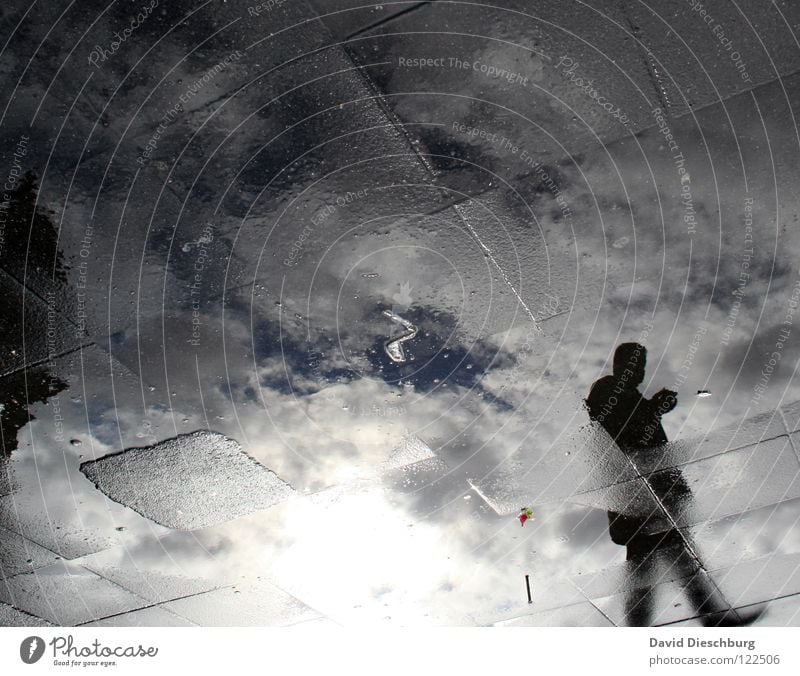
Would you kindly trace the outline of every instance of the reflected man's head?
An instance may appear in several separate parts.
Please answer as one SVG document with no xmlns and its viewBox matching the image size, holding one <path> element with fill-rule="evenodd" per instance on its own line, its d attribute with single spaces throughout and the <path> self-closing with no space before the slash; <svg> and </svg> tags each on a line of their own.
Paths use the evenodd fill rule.
<svg viewBox="0 0 800 676">
<path fill-rule="evenodd" d="M 613 367 L 613 372 L 615 376 L 624 380 L 628 386 L 634 387 L 643 382 L 645 373 L 646 359 L 646 348 L 638 343 L 623 343 L 618 346 L 614 354 Z"/>
</svg>

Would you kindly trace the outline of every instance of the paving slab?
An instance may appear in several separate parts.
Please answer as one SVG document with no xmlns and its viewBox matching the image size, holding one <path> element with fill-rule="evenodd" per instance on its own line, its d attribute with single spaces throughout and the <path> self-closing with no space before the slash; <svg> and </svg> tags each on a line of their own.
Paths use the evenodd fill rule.
<svg viewBox="0 0 800 676">
<path fill-rule="evenodd" d="M 137 595 L 153 603 L 159 603 L 182 597 L 186 597 L 209 591 L 221 586 L 221 583 L 198 576 L 196 571 L 183 569 L 175 560 L 179 554 L 170 555 L 167 549 L 160 557 L 153 555 L 153 550 L 157 548 L 157 543 L 152 543 L 147 555 L 141 555 L 140 551 L 146 544 L 138 543 L 129 548 L 108 550 L 79 559 L 79 563 L 96 574 Z"/>
<path fill-rule="evenodd" d="M 163 604 L 163 608 L 202 626 L 285 626 L 319 617 L 319 613 L 266 581 L 254 580 L 245 580 L 233 587 L 225 588 L 186 598 L 176 600 Z"/>
<path fill-rule="evenodd" d="M 493 172 L 510 177 L 533 172 L 537 160 L 545 166 L 649 126 L 654 96 L 645 64 L 634 49 L 618 5 L 612 2 L 574 3 L 532 7 L 529 3 L 511 0 L 489 6 L 476 4 L 430 3 L 350 41 L 348 47 L 360 64 L 379 64 L 368 71 L 396 115 L 420 139 L 431 164 L 444 175 L 453 174 L 452 186 L 478 192 L 491 184 Z M 594 102 L 579 86 L 591 82 L 618 113 L 616 118 Z"/>
<path fill-rule="evenodd" d="M 124 49 L 92 66 L 91 51 L 66 65 L 74 77 L 51 80 L 39 69 L 29 73 L 30 88 L 9 107 L 10 128 L 26 129 L 20 122 L 36 114 L 41 125 L 58 128 L 69 114 L 71 133 L 59 137 L 53 150 L 36 138 L 27 154 L 33 168 L 41 174 L 41 201 L 58 207 L 53 218 L 65 264 L 69 318 L 90 330 L 103 345 L 112 345 L 148 317 L 161 318 L 165 298 L 169 311 L 188 306 L 200 296 L 204 306 L 220 296 L 224 287 L 252 281 L 270 232 L 267 256 L 270 270 L 288 256 L 298 232 L 325 208 L 337 209 L 337 199 L 348 201 L 330 223 L 339 222 L 347 212 L 362 220 L 413 208 L 424 211 L 440 208 L 442 194 L 432 189 L 414 191 L 410 186 L 426 183 L 426 175 L 402 133 L 390 123 L 358 69 L 340 47 L 330 46 L 332 37 L 307 4 L 295 1 L 258 13 L 245 6 L 186 8 L 173 6 L 144 24 L 136 49 Z M 90 30 L 83 44 L 103 45 L 125 19 L 124 12 L 112 6 L 95 18 L 90 8 L 74 8 L 70 31 Z M 43 58 L 58 73 L 77 41 L 56 45 Z M 75 81 L 88 82 L 83 95 L 68 105 Z M 377 197 L 351 204 L 348 194 L 366 190 Z M 118 254 L 136 251 L 137 264 Z M 192 40 L 203 31 L 202 46 Z M 203 272 L 195 279 L 198 257 Z M 12 75 L 22 72 L 15 62 Z M 14 41 L 11 49 L 26 49 Z"/>
<path fill-rule="evenodd" d="M 778 438 L 711 458 L 688 464 L 680 468 L 680 472 L 691 493 L 691 497 L 683 501 L 679 510 L 673 515 L 679 526 L 683 527 L 705 521 L 712 521 L 727 516 L 790 500 L 800 496 L 800 466 L 787 436 Z M 652 483 L 661 480 L 670 481 L 665 473 L 678 470 L 666 470 L 652 475 L 647 479 Z"/>
<path fill-rule="evenodd" d="M 591 603 L 583 603 L 563 607 L 548 611 L 527 615 L 509 620 L 499 622 L 494 626 L 513 627 L 606 627 L 615 625 Z"/>
<path fill-rule="evenodd" d="M 117 541 L 111 534 L 105 535 L 95 529 L 90 529 L 69 520 L 74 514 L 46 513 L 41 500 L 37 501 L 24 494 L 20 498 L 16 493 L 0 499 L 0 521 L 4 528 L 17 533 L 22 537 L 57 553 L 60 558 L 73 559 L 116 545 Z"/>
<path fill-rule="evenodd" d="M 595 490 L 575 494 L 568 499 L 578 504 L 599 509 L 603 509 L 642 521 L 636 531 L 645 534 L 657 534 L 674 528 L 674 522 L 669 518 L 672 514 L 666 511 L 651 485 L 645 479 L 640 478 Z"/>
<path fill-rule="evenodd" d="M 764 604 L 758 604 L 736 608 L 736 612 L 745 617 L 749 617 L 758 614 L 758 616 L 749 626 L 757 627 L 761 626 L 778 627 L 793 627 L 800 626 L 800 594 L 787 597 L 776 599 Z M 703 626 L 698 618 L 675 623 L 669 626 L 678 627 L 698 627 Z"/>
<path fill-rule="evenodd" d="M 309 629 L 315 630 L 313 629 L 322 628 L 328 630 L 337 628 L 341 629 L 342 626 L 326 618 L 315 618 L 317 619 L 305 620 L 294 624 L 288 625 L 283 630 L 288 630 L 295 629 L 299 631 L 305 631 Z"/>
<path fill-rule="evenodd" d="M 12 627 L 35 626 L 51 626 L 51 624 L 43 619 L 17 609 L 5 603 L 0 602 L 0 626 Z"/>
<path fill-rule="evenodd" d="M 68 308 L 73 308 L 75 303 L 74 294 L 69 293 L 67 282 L 68 266 L 58 245 L 60 207 L 46 197 L 40 196 L 37 174 L 30 162 L 34 153 L 41 152 L 41 140 L 28 129 L 3 147 L 0 151 L 0 167 L 9 167 L 9 172 L 5 177 L 2 205 L 3 240 L 0 250 L 0 269 L 25 287 L 30 295 L 42 300 L 59 314 L 60 329 L 66 329 L 62 314 Z"/>
<path fill-rule="evenodd" d="M 727 599 L 715 588 L 711 578 L 705 572 L 700 572 L 695 575 L 675 581 L 655 583 L 648 587 L 602 598 L 593 599 L 593 604 L 617 626 L 649 626 L 669 623 L 700 616 L 707 622 L 717 622 L 729 609 Z M 692 602 L 687 594 L 690 587 L 694 587 L 698 599 Z M 707 608 L 697 606 L 700 599 L 709 604 Z M 647 604 L 652 604 L 648 614 Z"/>
<path fill-rule="evenodd" d="M 4 319 L 0 332 L 0 340 L 4 346 L 0 358 L 0 375 L 7 375 L 27 366 L 42 362 L 74 349 L 87 342 L 74 325 L 67 320 L 60 312 L 54 297 L 47 301 L 25 289 L 21 284 L 0 269 L 0 293 L 2 293 L 2 311 Z"/>
<path fill-rule="evenodd" d="M 67 626 L 80 624 L 103 617 L 128 611 L 147 605 L 146 601 L 79 566 L 62 561 L 34 572 L 21 574 L 8 579 L 0 591 L 0 599 L 24 611 L 43 618 L 54 625 Z"/>
<path fill-rule="evenodd" d="M 599 507 L 604 503 L 601 494 L 616 503 L 623 497 L 624 489 L 600 492 L 608 486 L 625 485 L 630 489 L 637 474 L 635 469 L 608 435 L 599 425 L 588 425 L 578 433 L 556 441 L 549 449 L 544 445 L 542 456 L 538 458 L 527 450 L 484 477 L 470 481 L 477 492 L 498 514 L 509 514 L 518 512 L 521 506 L 545 504 L 581 494 L 575 500 L 587 505 Z M 642 492 L 629 490 L 632 501 L 634 494 L 641 494 L 641 500 L 648 501 Z"/>
<path fill-rule="evenodd" d="M 800 430 L 800 402 L 792 402 L 780 408 L 780 413 L 781 415 L 787 430 L 790 433 Z"/>
<path fill-rule="evenodd" d="M 398 470 L 405 467 L 415 465 L 422 462 L 435 460 L 436 456 L 432 449 L 420 438 L 414 434 L 410 434 L 404 438 L 399 446 L 391 454 L 381 466 L 382 471 Z"/>
<path fill-rule="evenodd" d="M 310 0 L 309 4 L 316 9 L 322 22 L 326 25 L 335 39 L 346 44 L 349 37 L 366 30 L 379 23 L 388 22 L 402 14 L 412 11 L 427 3 L 416 0 L 395 1 L 381 4 L 366 4 L 361 0 Z"/>
<path fill-rule="evenodd" d="M 770 555 L 783 555 L 800 553 L 800 537 L 797 526 L 800 515 L 800 499 L 793 499 L 720 519 L 695 525 L 685 530 L 686 535 L 694 545 L 707 569 L 711 570 L 725 568 L 745 561 Z"/>
<path fill-rule="evenodd" d="M 150 447 L 132 448 L 81 465 L 81 471 L 101 490 L 115 501 L 127 506 L 159 524 L 178 529 L 189 530 L 224 522 L 251 512 L 268 508 L 288 498 L 293 492 L 292 488 L 273 473 L 248 456 L 237 442 L 214 432 L 198 431 Z M 177 484 L 176 477 L 183 477 Z"/>
<path fill-rule="evenodd" d="M 27 572 L 50 565 L 60 558 L 58 555 L 15 533 L 4 528 L 0 527 L 0 569 L 4 578 L 11 577 L 20 573 Z"/>
<path fill-rule="evenodd" d="M 197 625 L 159 606 L 153 606 L 85 623 L 80 625 L 84 627 L 189 627 Z"/>
<path fill-rule="evenodd" d="M 132 444 L 145 439 L 156 442 L 171 432 L 158 430 L 159 422 L 150 425 L 150 415 L 163 420 L 153 394 L 134 376 L 106 353 L 95 347 L 89 347 L 57 359 L 37 370 L 30 371 L 31 382 L 58 383 L 58 390 L 40 398 L 35 392 L 23 399 L 25 418 L 14 437 L 15 447 L 6 462 L 6 476 L 12 477 L 11 491 L 0 497 L 0 525 L 66 558 L 75 558 L 107 548 L 138 534 L 154 532 L 158 527 L 127 508 L 117 506 L 96 490 L 78 469 L 82 461 L 108 453 L 126 442 Z M 143 391 L 150 395 L 154 407 L 150 410 L 142 403 Z"/>
<path fill-rule="evenodd" d="M 0 459 L 0 496 L 6 495 L 12 491 L 14 486 L 13 479 L 13 475 L 11 474 L 10 465 L 5 459 Z"/>
<path fill-rule="evenodd" d="M 626 6 L 626 13 L 634 34 L 639 42 L 642 55 L 649 63 L 667 108 L 674 115 L 689 114 L 693 110 L 730 97 L 799 70 L 800 66 L 793 29 L 798 19 L 797 7 L 791 2 L 760 3 L 756 0 L 748 0 L 734 4 L 716 3 L 699 4 L 696 11 L 679 2 L 658 3 L 652 2 Z"/>
<path fill-rule="evenodd" d="M 678 440 L 653 449 L 632 452 L 630 456 L 640 472 L 646 474 L 710 457 L 785 435 L 785 428 L 781 417 L 773 411 L 744 420 L 735 426 L 727 429 L 714 430 L 704 437 Z"/>
<path fill-rule="evenodd" d="M 800 591 L 800 554 L 776 554 L 769 555 L 710 572 L 711 576 L 728 599 L 736 606 L 746 606 L 796 594 Z"/>
<path fill-rule="evenodd" d="M 606 567 L 595 571 L 587 571 L 571 577 L 571 582 L 590 600 L 607 597 L 630 591 L 642 590 L 655 584 L 662 584 L 670 582 L 685 583 L 699 568 L 697 560 L 690 551 L 674 538 L 664 538 L 663 543 L 653 547 L 646 562 L 626 561 L 616 562 L 609 560 Z M 618 546 L 624 559 L 626 548 Z"/>
</svg>

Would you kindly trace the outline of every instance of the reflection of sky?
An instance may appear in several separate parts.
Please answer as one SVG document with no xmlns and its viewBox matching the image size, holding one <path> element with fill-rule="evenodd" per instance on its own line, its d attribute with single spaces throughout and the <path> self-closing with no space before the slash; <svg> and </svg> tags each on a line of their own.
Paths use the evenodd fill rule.
<svg viewBox="0 0 800 676">
<path fill-rule="evenodd" d="M 335 618 L 356 622 L 387 618 L 401 622 L 491 622 L 525 610 L 519 581 L 530 572 L 542 597 L 583 599 L 565 578 L 619 564 L 625 552 L 608 541 L 605 511 L 558 501 L 534 506 L 536 521 L 524 527 L 487 509 L 467 484 L 498 469 L 523 468 L 534 486 L 546 486 L 578 467 L 579 448 L 568 450 L 589 423 L 581 403 L 592 381 L 609 371 L 610 355 L 618 342 L 641 339 L 650 350 L 646 388 L 648 395 L 682 377 L 678 409 L 664 421 L 669 438 L 698 436 L 798 399 L 796 329 L 792 331 L 762 400 L 752 403 L 753 389 L 773 348 L 797 276 L 793 158 L 793 134 L 782 111 L 778 86 L 728 104 L 736 129 L 718 124 L 719 108 L 701 111 L 702 135 L 689 118 L 672 122 L 689 168 L 699 234 L 687 237 L 676 171 L 657 134 L 649 133 L 592 153 L 561 173 L 573 216 L 570 232 L 541 194 L 536 208 L 542 234 L 520 236 L 514 223 L 480 235 L 504 247 L 496 260 L 519 260 L 519 269 L 499 272 L 453 215 L 390 214 L 404 189 L 395 185 L 379 193 L 388 205 L 366 203 L 340 209 L 328 228 L 315 231 L 291 270 L 279 264 L 297 228 L 294 219 L 273 231 L 264 246 L 264 230 L 252 227 L 237 240 L 224 231 L 208 276 L 222 274 L 229 259 L 248 283 L 226 296 L 224 311 L 205 298 L 201 345 L 186 347 L 192 328 L 185 287 L 194 258 L 173 248 L 166 297 L 185 301 L 178 309 L 149 308 L 115 334 L 113 378 L 101 351 L 92 347 L 84 364 L 73 354 L 52 369 L 71 386 L 61 395 L 65 438 L 82 441 L 79 446 L 55 441 L 49 404 L 37 403 L 8 466 L 21 492 L 2 498 L 4 524 L 17 530 L 23 522 L 34 540 L 69 555 L 83 555 L 117 542 L 105 562 L 128 550 L 145 571 L 177 563 L 187 574 L 229 579 L 242 575 L 266 575 L 284 590 Z M 82 460 L 206 427 L 238 439 L 246 451 L 306 495 L 263 513 L 191 534 L 174 534 L 105 499 L 76 469 Z M 550 261 L 549 286 L 572 312 L 541 323 L 539 334 L 510 291 L 541 261 L 544 244 Z M 798 543 L 784 534 L 797 512 L 784 507 L 750 516 L 758 535 L 749 546 L 749 555 L 798 551 Z M 740 309 L 727 344 L 721 342 L 744 259 L 743 205 L 746 195 L 754 196 L 754 252 Z M 381 346 L 397 329 L 380 312 L 392 307 L 421 330 L 405 347 L 413 360 L 399 366 L 390 361 Z M 381 464 L 411 436 L 422 440 L 440 460 L 387 471 Z M 291 218 L 308 220 L 346 178 L 319 187 Z M 160 292 L 167 245 L 159 248 L 138 272 Z M 707 327 L 688 371 L 681 371 L 698 327 Z M 520 294 L 533 307 L 540 289 L 531 283 Z M 296 186 L 312 187 L 311 177 L 299 177 Z M 693 396 L 701 388 L 713 392 L 706 400 Z"/>
</svg>

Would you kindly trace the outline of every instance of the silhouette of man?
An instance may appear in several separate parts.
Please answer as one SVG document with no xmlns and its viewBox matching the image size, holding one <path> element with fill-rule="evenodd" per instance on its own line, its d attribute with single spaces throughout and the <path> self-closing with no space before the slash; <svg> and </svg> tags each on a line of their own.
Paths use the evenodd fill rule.
<svg viewBox="0 0 800 676">
<path fill-rule="evenodd" d="M 625 546 L 630 578 L 625 610 L 627 623 L 632 626 L 650 626 L 653 614 L 655 574 L 662 565 L 667 565 L 677 572 L 679 577 L 688 577 L 686 584 L 687 595 L 699 614 L 721 613 L 722 617 L 704 618 L 708 624 L 721 625 L 743 624 L 742 619 L 732 611 L 725 613 L 729 608 L 704 572 L 699 561 L 682 534 L 659 513 L 644 516 L 623 514 L 608 511 L 609 531 L 612 541 Z M 586 400 L 590 418 L 602 426 L 625 454 L 629 455 L 656 448 L 668 441 L 661 423 L 661 417 L 677 406 L 677 393 L 663 388 L 650 399 L 644 398 L 637 388 L 644 380 L 646 361 L 646 348 L 638 343 L 623 343 L 614 351 L 613 374 L 601 378 L 594 383 Z M 691 492 L 679 469 L 670 469 L 648 476 L 647 481 L 650 488 L 664 507 L 673 514 L 687 509 L 691 503 Z"/>
</svg>

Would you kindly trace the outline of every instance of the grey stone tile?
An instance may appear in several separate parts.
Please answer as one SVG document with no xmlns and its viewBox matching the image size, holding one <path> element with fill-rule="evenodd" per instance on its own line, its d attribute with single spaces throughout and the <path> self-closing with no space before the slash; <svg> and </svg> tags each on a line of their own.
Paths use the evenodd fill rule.
<svg viewBox="0 0 800 676">
<path fill-rule="evenodd" d="M 628 503 L 639 502 L 637 509 L 652 513 L 654 507 L 640 484 L 635 484 L 636 470 L 601 427 L 592 425 L 554 444 L 539 457 L 525 453 L 512 456 L 504 465 L 481 478 L 471 479 L 471 483 L 482 498 L 499 514 L 517 513 L 521 506 L 559 501 L 572 496 L 572 501 L 597 508 L 628 507 Z"/>
<path fill-rule="evenodd" d="M 141 36 L 154 37 L 148 57 L 158 68 L 133 69 L 142 52 L 125 48 L 95 68 L 83 58 L 70 61 L 71 78 L 44 78 L 34 70 L 29 96 L 13 100 L 7 119 L 29 119 L 44 98 L 60 102 L 37 111 L 42 125 L 57 128 L 67 113 L 64 102 L 74 100 L 73 83 L 93 78 L 70 114 L 70 134 L 58 142 L 50 159 L 48 145 L 42 142 L 30 151 L 32 167 L 55 166 L 43 200 L 61 205 L 69 189 L 72 208 L 59 210 L 60 248 L 73 264 L 66 274 L 68 285 L 82 284 L 88 330 L 112 350 L 119 341 L 143 339 L 127 365 L 135 370 L 139 354 L 167 348 L 159 343 L 160 332 L 134 337 L 139 328 L 190 311 L 196 264 L 206 224 L 211 222 L 213 233 L 199 286 L 203 310 L 218 311 L 221 289 L 252 281 L 267 238 L 270 269 L 278 280 L 284 271 L 280 265 L 297 237 L 297 227 L 358 186 L 379 196 L 339 211 L 329 222 L 346 230 L 346 213 L 357 219 L 398 214 L 414 184 L 425 183 L 426 176 L 403 134 L 391 125 L 361 74 L 341 47 L 330 47 L 331 35 L 306 2 L 287 2 L 255 15 L 247 10 L 260 3 L 199 8 L 188 23 L 180 23 L 186 8 L 170 7 L 142 27 Z M 125 20 L 113 6 L 99 18 L 78 9 L 69 32 L 86 30 L 95 19 L 85 44 L 105 44 Z M 415 201 L 422 211 L 439 208 L 443 199 L 438 189 L 419 190 Z M 58 70 L 70 48 L 54 44 L 52 53 L 39 57 Z M 139 265 L 120 264 L 119 251 L 141 252 Z M 193 38 L 204 30 L 204 46 L 187 51 L 183 40 Z M 130 68 L 136 72 L 121 85 L 125 96 L 107 97 L 102 91 L 114 91 Z M 308 259 L 320 252 L 310 245 L 325 237 L 315 231 L 308 242 Z M 217 66 L 237 49 L 243 56 L 220 70 Z M 210 206 L 209 195 L 223 196 L 221 204 Z M 115 171 L 105 173 L 113 151 Z M 145 148 L 153 142 L 156 149 L 146 158 Z M 74 302 L 67 315 L 76 321 Z M 191 86 L 197 93 L 186 98 Z"/>
<path fill-rule="evenodd" d="M 0 166 L 8 169 L 8 173 L 3 173 L 4 185 L 2 208 L 2 246 L 0 250 L 0 276 L 6 278 L 6 273 L 26 288 L 25 301 L 31 304 L 36 322 L 36 301 L 43 299 L 45 306 L 55 311 L 57 318 L 51 322 L 56 330 L 69 330 L 68 336 L 60 336 L 54 345 L 63 344 L 73 337 L 76 327 L 68 325 L 64 318 L 73 314 L 64 310 L 73 308 L 75 299 L 66 283 L 69 266 L 58 244 L 61 207 L 48 199 L 40 190 L 39 168 L 34 168 L 33 155 L 42 152 L 41 139 L 27 129 L 9 137 L 0 152 Z M 4 128 L 16 126 L 17 121 L 4 117 Z M 35 331 L 26 326 L 28 340 L 37 338 Z M 19 170 L 18 176 L 12 176 L 12 170 Z M 4 317 L 11 318 L 4 307 Z M 4 301 L 8 290 L 3 288 Z"/>
<path fill-rule="evenodd" d="M 291 496 L 293 489 L 269 470 L 247 455 L 237 442 L 214 432 L 199 431 L 171 439 L 151 447 L 133 448 L 82 465 L 81 470 L 101 490 L 114 500 L 167 527 L 190 530 L 224 522 L 275 505 Z"/>
<path fill-rule="evenodd" d="M 784 555 L 770 555 L 748 561 L 723 569 L 711 571 L 710 575 L 734 606 L 746 606 L 800 593 L 800 554 L 788 554 Z"/>
<path fill-rule="evenodd" d="M 515 581 L 516 592 L 513 597 L 497 594 L 493 597 L 482 598 L 469 616 L 480 626 L 488 626 L 504 622 L 509 619 L 529 614 L 536 615 L 553 612 L 557 613 L 560 608 L 585 602 L 585 598 L 575 587 L 565 580 L 543 580 L 532 578 L 531 583 L 533 604 L 528 604 L 524 576 L 520 575 Z M 463 604 L 453 600 L 452 605 L 455 610 L 463 610 Z"/>
<path fill-rule="evenodd" d="M 786 435 L 769 441 L 682 466 L 680 472 L 691 493 L 690 497 L 675 505 L 673 516 L 680 527 L 684 527 L 704 521 L 713 521 L 731 515 L 786 501 L 800 496 L 800 466 Z M 647 479 L 652 483 L 666 478 L 666 470 L 652 475 Z"/>
<path fill-rule="evenodd" d="M 626 5 L 626 12 L 638 39 L 651 54 L 648 58 L 654 71 L 654 76 L 673 115 L 686 114 L 699 107 L 717 102 L 800 69 L 800 61 L 792 28 L 799 18 L 796 5 L 790 2 L 762 3 L 757 0 L 745 0 L 737 3 L 702 3 L 703 15 L 692 10 L 689 4 L 651 2 Z"/>
<path fill-rule="evenodd" d="M 449 518 L 469 518 L 478 519 L 487 515 L 496 516 L 485 504 L 479 514 L 477 510 L 482 505 L 475 499 L 461 473 L 451 473 L 444 462 L 437 458 L 409 465 L 390 471 L 380 476 L 381 484 L 389 490 L 410 520 Z"/>
<path fill-rule="evenodd" d="M 571 582 L 589 599 L 597 599 L 616 595 L 631 590 L 639 590 L 652 585 L 674 582 L 678 584 L 687 580 L 697 569 L 695 558 L 681 544 L 672 538 L 664 539 L 663 545 L 653 549 L 651 561 L 654 565 L 646 570 L 638 564 L 630 561 L 613 564 L 601 570 L 571 577 Z M 623 556 L 627 548 L 620 547 Z"/>
<path fill-rule="evenodd" d="M 675 527 L 668 518 L 654 494 L 652 489 L 645 480 L 640 478 L 593 491 L 575 494 L 569 498 L 571 502 L 613 512 L 641 520 L 641 524 L 637 527 L 642 533 L 651 534 L 659 533 Z"/>
<path fill-rule="evenodd" d="M 53 626 L 50 623 L 43 619 L 17 609 L 5 603 L 0 602 L 0 626 L 13 627 Z"/>
<path fill-rule="evenodd" d="M 441 172 L 443 181 L 469 193 L 480 191 L 492 182 L 492 172 L 509 178 L 533 171 L 533 161 L 548 165 L 650 125 L 654 97 L 647 70 L 641 57 L 632 47 L 628 28 L 617 3 L 604 0 L 590 5 L 574 2 L 532 6 L 522 0 L 509 0 L 491 5 L 471 4 L 455 6 L 445 3 L 431 3 L 357 38 L 347 47 L 366 68 L 398 118 L 420 139 L 432 165 Z M 601 95 L 631 121 L 626 125 L 594 102 L 576 83 L 591 82 Z M 410 60 L 421 58 L 438 59 L 427 65 L 411 65 Z M 512 74 L 501 78 L 488 72 L 490 67 Z M 453 127 L 455 123 L 463 124 L 465 131 Z M 481 26 L 480 35 L 475 34 L 474 26 Z"/>
<path fill-rule="evenodd" d="M 284 630 L 295 629 L 302 631 L 309 629 L 314 629 L 321 628 L 328 629 L 340 627 L 340 625 L 327 618 L 314 618 L 316 619 L 304 620 L 294 624 L 288 625 L 282 629 Z"/>
<path fill-rule="evenodd" d="M 60 626 L 71 626 L 114 614 L 122 613 L 147 605 L 146 601 L 128 592 L 82 567 L 59 562 L 48 567 L 10 578 L 0 590 L 0 600 L 13 605 L 18 608 Z"/>
<path fill-rule="evenodd" d="M 162 417 L 162 409 L 155 400 L 159 393 L 151 393 L 140 380 L 106 353 L 93 346 L 52 361 L 43 372 L 29 371 L 26 375 L 31 384 L 41 377 L 45 383 L 57 382 L 60 390 L 26 405 L 24 425 L 15 439 L 15 449 L 4 463 L 7 475 L 13 476 L 12 491 L 0 497 L 0 525 L 66 558 L 75 558 L 110 547 L 142 531 L 150 533 L 159 528 L 129 509 L 116 505 L 99 493 L 79 470 L 80 463 L 126 444 L 157 442 L 161 434 L 158 419 L 152 425 L 149 420 Z M 152 398 L 152 408 L 143 408 L 143 392 Z"/>
<path fill-rule="evenodd" d="M 771 555 L 800 554 L 800 534 L 797 527 L 800 520 L 800 499 L 794 499 L 726 517 L 717 521 L 705 522 L 686 529 L 686 533 L 707 569 L 711 570 L 725 568 L 749 560 Z"/>
<path fill-rule="evenodd" d="M 195 624 L 159 606 L 153 606 L 97 620 L 80 625 L 86 627 L 181 627 L 196 626 Z"/>
<path fill-rule="evenodd" d="M 785 431 L 781 417 L 776 411 L 748 418 L 734 427 L 712 431 L 703 437 L 670 442 L 660 447 L 632 453 L 631 457 L 639 469 L 644 474 L 689 463 L 785 435 Z"/>
<path fill-rule="evenodd" d="M 54 356 L 76 348 L 87 341 L 78 331 L 75 325 L 66 320 L 59 312 L 60 306 L 54 299 L 50 306 L 0 269 L 0 293 L 4 320 L 0 329 L 0 340 L 4 347 L 0 360 L 0 375 L 6 375 L 25 366 L 44 361 Z M 22 310 L 24 306 L 24 322 Z"/>
<path fill-rule="evenodd" d="M 534 212 L 534 200 L 513 192 L 502 185 L 495 189 L 456 204 L 455 210 L 473 235 L 478 237 L 483 248 L 491 253 L 491 263 L 504 272 L 506 282 L 518 295 L 535 322 L 540 323 L 556 315 L 566 313 L 571 309 L 574 295 L 575 263 L 574 253 L 561 246 L 557 236 L 547 233 L 539 224 L 531 222 Z M 568 228 L 570 223 L 560 214 L 554 218 Z"/>
<path fill-rule="evenodd" d="M 434 451 L 418 436 L 411 433 L 404 437 L 401 443 L 380 466 L 381 471 L 394 471 L 420 463 L 428 461 L 435 461 L 436 457 Z"/>
<path fill-rule="evenodd" d="M 593 605 L 587 602 L 563 607 L 551 610 L 497 622 L 494 626 L 531 627 L 601 627 L 614 626 L 610 620 L 606 617 Z"/>
<path fill-rule="evenodd" d="M 284 626 L 319 617 L 319 614 L 298 600 L 265 581 L 249 580 L 237 585 L 162 604 L 164 608 L 202 626 Z"/>
<path fill-rule="evenodd" d="M 734 609 L 738 616 L 748 621 L 747 626 L 758 627 L 787 627 L 800 626 L 800 595 L 795 595 L 748 606 L 744 606 Z M 699 617 L 674 623 L 669 626 L 684 628 L 704 626 Z"/>
<path fill-rule="evenodd" d="M 0 569 L 4 578 L 11 577 L 20 573 L 27 572 L 52 564 L 59 558 L 56 554 L 17 534 L 4 528 L 0 527 Z"/>
<path fill-rule="evenodd" d="M 394 2 L 383 4 L 371 4 L 367 5 L 361 0 L 311 0 L 310 3 L 316 10 L 336 41 L 345 41 L 348 37 L 377 23 L 389 21 L 405 12 L 412 11 L 425 3 L 418 0 L 410 0 L 406 2 Z"/>
<path fill-rule="evenodd" d="M 787 431 L 791 433 L 800 430 L 800 400 L 781 407 L 780 412 L 783 418 Z"/>
<path fill-rule="evenodd" d="M 47 505 L 43 503 L 40 495 L 23 492 L 18 492 L 0 498 L 0 525 L 24 538 L 40 545 L 66 559 L 74 559 L 113 546 L 117 541 L 110 533 L 106 535 L 100 530 L 80 525 L 78 509 L 66 514 L 55 512 L 48 515 Z M 72 517 L 77 517 L 73 522 Z"/>
<path fill-rule="evenodd" d="M 646 597 L 643 588 L 638 590 L 630 590 L 607 597 L 594 599 L 593 604 L 617 626 L 651 626 L 677 622 L 695 617 L 717 618 L 729 608 L 727 599 L 715 588 L 711 578 L 701 571 L 697 575 L 677 580 L 654 584 L 648 587 Z M 686 592 L 691 584 L 697 588 L 697 594 L 705 600 L 710 599 L 708 607 L 697 608 L 697 602 L 692 602 Z M 651 604 L 649 614 L 644 610 L 647 603 Z"/>
<path fill-rule="evenodd" d="M 150 602 L 159 603 L 212 590 L 219 586 L 215 582 L 176 571 L 171 574 L 158 570 L 142 568 L 142 564 L 137 565 L 135 561 L 129 557 L 115 566 L 104 564 L 103 560 L 105 552 L 97 555 L 84 558 L 79 562 L 87 569 Z"/>
<path fill-rule="evenodd" d="M 0 458 L 0 497 L 11 493 L 14 488 L 14 482 L 10 463 L 7 462 L 5 458 Z"/>
<path fill-rule="evenodd" d="M 703 439 L 700 443 L 703 455 L 710 455 L 714 451 L 719 453 L 737 449 L 777 437 L 785 434 L 783 422 L 779 413 L 775 411 L 752 417 L 743 421 L 736 427 L 712 432 Z"/>
<path fill-rule="evenodd" d="M 763 612 L 751 626 L 790 627 L 796 627 L 800 626 L 800 593 L 792 596 L 776 599 L 769 602 L 763 606 L 754 606 L 738 608 L 737 612 L 746 614 L 763 610 Z"/>
<path fill-rule="evenodd" d="M 400 491 L 414 491 L 425 487 L 435 482 L 449 477 L 447 465 L 440 459 L 435 457 L 388 470 L 383 476 L 384 481 Z M 464 488 L 462 480 L 460 488 Z"/>
</svg>

